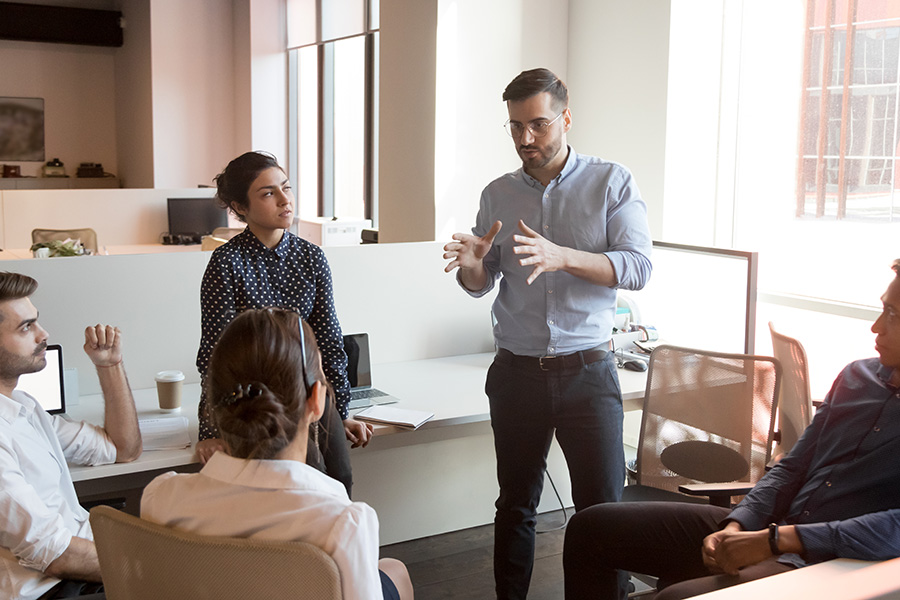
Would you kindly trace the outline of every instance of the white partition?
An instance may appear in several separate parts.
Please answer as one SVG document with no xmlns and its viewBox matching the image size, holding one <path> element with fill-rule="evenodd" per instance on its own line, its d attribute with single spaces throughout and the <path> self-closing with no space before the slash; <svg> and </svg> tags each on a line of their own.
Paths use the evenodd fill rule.
<svg viewBox="0 0 900 600">
<path fill-rule="evenodd" d="M 0 206 L 2 210 L 2 233 L 0 239 L 3 248 L 29 248 L 31 244 L 31 231 L 36 228 L 65 229 L 90 227 L 96 231 L 99 245 L 115 245 L 159 243 L 161 234 L 168 230 L 167 197 L 213 197 L 215 190 L 208 188 L 189 188 L 185 189 L 101 189 L 79 190 L 9 190 L 0 192 Z"/>
<path fill-rule="evenodd" d="M 336 308 L 344 332 L 369 332 L 373 363 L 395 362 L 493 351 L 490 308 L 494 293 L 479 299 L 470 298 L 456 283 L 455 274 L 444 273 L 443 242 L 386 244 L 324 248 L 332 270 Z"/>
<path fill-rule="evenodd" d="M 0 264 L 0 269 L 24 273 L 36 278 L 40 285 L 32 300 L 40 311 L 40 322 L 51 333 L 51 340 L 64 346 L 65 365 L 78 368 L 81 395 L 100 393 L 98 381 L 81 349 L 84 326 L 101 322 L 119 325 L 126 337 L 126 363 L 133 389 L 154 387 L 153 374 L 162 369 L 181 369 L 189 382 L 199 381 L 194 363 L 200 335 L 199 287 L 210 252 L 191 252 L 42 259 L 7 260 Z M 491 351 L 490 298 L 471 299 L 458 288 L 453 275 L 443 273 L 442 243 L 418 243 L 326 248 L 326 254 L 332 269 L 336 307 L 344 331 L 369 332 L 373 359 L 375 364 Z"/>
</svg>

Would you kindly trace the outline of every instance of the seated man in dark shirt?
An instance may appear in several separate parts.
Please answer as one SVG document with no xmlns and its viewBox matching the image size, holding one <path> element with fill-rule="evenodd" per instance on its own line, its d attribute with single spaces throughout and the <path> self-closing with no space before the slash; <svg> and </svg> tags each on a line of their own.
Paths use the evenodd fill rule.
<svg viewBox="0 0 900 600">
<path fill-rule="evenodd" d="M 835 558 L 883 560 L 900 556 L 900 306 L 900 258 L 892 264 L 896 275 L 882 298 L 883 311 L 873 325 L 879 358 L 857 361 L 845 367 L 797 445 L 754 488 L 734 510 L 705 505 L 663 502 L 602 504 L 576 513 L 567 529 L 564 552 L 566 599 L 626 598 L 627 570 L 659 577 L 657 600 L 684 598 Z"/>
</svg>

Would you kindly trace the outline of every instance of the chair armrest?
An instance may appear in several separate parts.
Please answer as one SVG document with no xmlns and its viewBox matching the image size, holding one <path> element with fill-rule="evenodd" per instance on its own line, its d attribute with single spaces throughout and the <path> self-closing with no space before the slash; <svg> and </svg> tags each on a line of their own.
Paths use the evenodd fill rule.
<svg viewBox="0 0 900 600">
<path fill-rule="evenodd" d="M 730 507 L 730 498 L 733 496 L 745 495 L 751 491 L 754 486 L 748 482 L 731 482 L 727 483 L 718 483 L 688 484 L 680 485 L 678 489 L 682 493 L 693 496 L 705 496 L 709 498 L 710 504 L 717 506 Z"/>
</svg>

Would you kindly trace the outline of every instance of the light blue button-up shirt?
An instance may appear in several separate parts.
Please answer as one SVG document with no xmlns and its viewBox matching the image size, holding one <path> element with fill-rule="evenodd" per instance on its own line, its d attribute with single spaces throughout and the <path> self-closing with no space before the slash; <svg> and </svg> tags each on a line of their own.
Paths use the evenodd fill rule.
<svg viewBox="0 0 900 600">
<path fill-rule="evenodd" d="M 652 243 L 647 220 L 647 209 L 630 172 L 624 166 L 594 157 L 577 154 L 569 146 L 569 156 L 560 174 L 545 187 L 521 168 L 494 181 L 484 189 L 473 234 L 484 236 L 496 220 L 503 221 L 503 226 L 484 262 L 489 280 L 482 290 L 467 292 L 477 297 L 489 292 L 499 279 L 500 288 L 492 309 L 496 320 L 494 334 L 497 345 L 518 355 L 533 356 L 563 355 L 596 347 L 610 340 L 615 317 L 616 289 L 594 284 L 563 271 L 542 273 L 530 286 L 526 282 L 534 265 L 521 266 L 518 261 L 527 255 L 515 255 L 513 236 L 521 233 L 518 228 L 519 219 L 556 245 L 594 253 L 605 253 L 617 274 L 618 288 L 633 290 L 641 289 L 649 279 L 652 269 L 650 258 Z"/>
</svg>

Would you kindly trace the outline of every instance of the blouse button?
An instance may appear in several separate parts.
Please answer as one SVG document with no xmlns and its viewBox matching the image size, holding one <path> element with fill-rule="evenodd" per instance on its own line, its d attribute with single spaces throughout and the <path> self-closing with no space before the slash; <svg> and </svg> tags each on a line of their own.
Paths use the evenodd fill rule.
<svg viewBox="0 0 900 600">
<path fill-rule="evenodd" d="M 828 487 L 832 487 L 832 482 L 830 481 L 826 481 L 825 484 Z"/>
<path fill-rule="evenodd" d="M 880 432 L 880 428 L 879 426 L 875 426 L 874 429 L 875 432 Z"/>
</svg>

